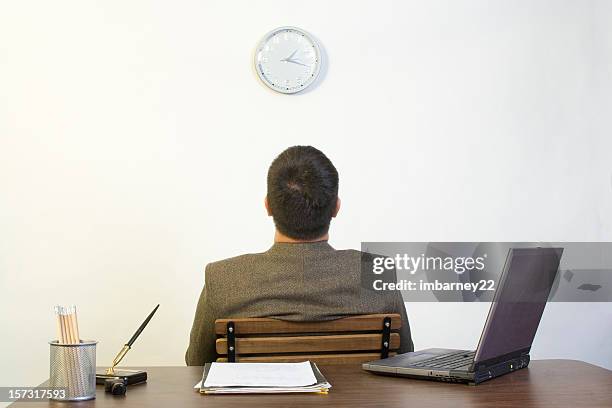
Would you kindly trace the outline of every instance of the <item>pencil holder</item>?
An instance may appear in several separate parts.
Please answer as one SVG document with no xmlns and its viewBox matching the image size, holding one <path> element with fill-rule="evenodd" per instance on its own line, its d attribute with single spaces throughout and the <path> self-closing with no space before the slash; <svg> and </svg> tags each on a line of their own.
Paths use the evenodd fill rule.
<svg viewBox="0 0 612 408">
<path fill-rule="evenodd" d="M 57 394 L 61 397 L 55 397 L 51 399 L 66 401 L 78 401 L 94 399 L 96 390 L 96 341 L 82 341 L 77 344 L 61 344 L 56 341 L 50 341 L 50 372 L 49 387 L 54 388 L 65 389 L 65 393 Z"/>
</svg>

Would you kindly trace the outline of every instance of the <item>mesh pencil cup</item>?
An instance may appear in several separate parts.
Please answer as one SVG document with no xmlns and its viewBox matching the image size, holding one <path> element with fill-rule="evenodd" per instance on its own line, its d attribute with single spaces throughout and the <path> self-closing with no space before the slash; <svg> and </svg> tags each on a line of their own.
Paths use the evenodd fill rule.
<svg viewBox="0 0 612 408">
<path fill-rule="evenodd" d="M 65 401 L 77 401 L 94 399 L 96 390 L 96 341 L 82 341 L 77 344 L 59 344 L 58 341 L 50 341 L 50 372 L 49 387 L 65 389 L 66 391 L 61 398 L 53 398 L 53 399 Z"/>
</svg>

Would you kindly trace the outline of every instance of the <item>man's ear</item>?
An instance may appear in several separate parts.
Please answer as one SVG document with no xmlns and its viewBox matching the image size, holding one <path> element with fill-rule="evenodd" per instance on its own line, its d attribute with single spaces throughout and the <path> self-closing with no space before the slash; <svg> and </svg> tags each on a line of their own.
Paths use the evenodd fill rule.
<svg viewBox="0 0 612 408">
<path fill-rule="evenodd" d="M 334 210 L 332 214 L 332 216 L 334 219 L 337 215 L 340 209 L 341 204 L 341 200 L 338 196 L 337 198 L 336 205 Z"/>
<path fill-rule="evenodd" d="M 272 213 L 268 202 L 267 195 L 264 200 L 264 203 L 268 216 L 272 216 Z"/>
</svg>

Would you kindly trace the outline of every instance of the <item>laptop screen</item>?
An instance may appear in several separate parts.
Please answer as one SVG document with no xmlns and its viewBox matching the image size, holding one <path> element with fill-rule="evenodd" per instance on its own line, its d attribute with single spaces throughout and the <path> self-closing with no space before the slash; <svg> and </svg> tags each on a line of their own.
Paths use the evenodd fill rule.
<svg viewBox="0 0 612 408">
<path fill-rule="evenodd" d="M 531 346 L 558 270 L 563 248 L 514 248 L 509 251 L 487 319 L 475 356 L 474 362 L 480 362 L 521 350 L 528 351 Z"/>
</svg>

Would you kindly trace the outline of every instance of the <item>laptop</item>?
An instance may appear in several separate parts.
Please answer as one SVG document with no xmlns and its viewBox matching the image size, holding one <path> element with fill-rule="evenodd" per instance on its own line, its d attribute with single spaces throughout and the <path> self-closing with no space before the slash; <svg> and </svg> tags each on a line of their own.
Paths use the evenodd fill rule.
<svg viewBox="0 0 612 408">
<path fill-rule="evenodd" d="M 530 360 L 529 352 L 560 264 L 563 248 L 514 248 L 509 250 L 476 351 L 434 348 L 397 355 L 392 357 L 362 364 L 363 369 L 378 374 L 410 377 L 411 378 L 466 383 L 474 385 L 511 372 L 527 367 Z"/>
</svg>

